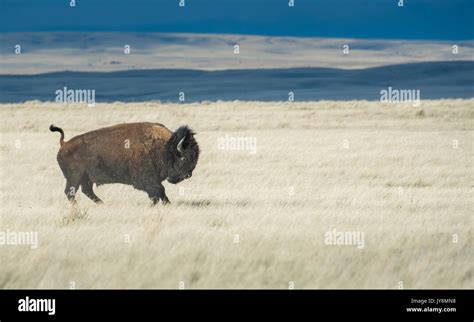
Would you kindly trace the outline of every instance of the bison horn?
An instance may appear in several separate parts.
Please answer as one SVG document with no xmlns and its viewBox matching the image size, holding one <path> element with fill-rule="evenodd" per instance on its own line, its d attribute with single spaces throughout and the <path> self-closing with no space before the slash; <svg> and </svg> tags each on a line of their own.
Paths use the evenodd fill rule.
<svg viewBox="0 0 474 322">
<path fill-rule="evenodd" d="M 182 146 L 185 138 L 183 137 L 179 142 L 177 145 L 177 148 L 178 152 L 183 153 L 183 149 Z"/>
</svg>

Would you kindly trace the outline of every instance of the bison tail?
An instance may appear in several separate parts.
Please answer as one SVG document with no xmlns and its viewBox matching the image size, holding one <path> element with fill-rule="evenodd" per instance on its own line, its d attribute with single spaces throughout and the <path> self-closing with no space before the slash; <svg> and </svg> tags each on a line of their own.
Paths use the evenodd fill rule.
<svg viewBox="0 0 474 322">
<path fill-rule="evenodd" d="M 61 135 L 60 140 L 60 145 L 62 146 L 64 143 L 64 132 L 61 128 L 57 127 L 52 124 L 51 124 L 49 128 L 51 132 L 60 132 Z"/>
</svg>

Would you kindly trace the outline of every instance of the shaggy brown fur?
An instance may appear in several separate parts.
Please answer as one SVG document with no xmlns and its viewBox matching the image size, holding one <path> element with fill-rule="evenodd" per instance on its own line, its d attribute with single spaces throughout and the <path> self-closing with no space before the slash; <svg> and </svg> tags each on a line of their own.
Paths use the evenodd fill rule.
<svg viewBox="0 0 474 322">
<path fill-rule="evenodd" d="M 57 158 L 60 167 L 66 179 L 65 193 L 69 200 L 74 202 L 76 193 L 79 186 L 84 194 L 97 203 L 103 202 L 93 193 L 93 183 L 99 184 L 119 183 L 131 185 L 137 189 L 145 191 L 156 205 L 160 198 L 164 204 L 169 202 L 162 183 L 165 179 L 174 184 L 190 177 L 197 163 L 200 148 L 194 138 L 194 132 L 186 126 L 182 126 L 174 133 L 167 129 L 164 125 L 156 123 L 130 123 L 107 127 L 76 136 L 65 143 L 63 129 L 50 125 L 51 132 L 61 132 L 60 147 Z"/>
</svg>

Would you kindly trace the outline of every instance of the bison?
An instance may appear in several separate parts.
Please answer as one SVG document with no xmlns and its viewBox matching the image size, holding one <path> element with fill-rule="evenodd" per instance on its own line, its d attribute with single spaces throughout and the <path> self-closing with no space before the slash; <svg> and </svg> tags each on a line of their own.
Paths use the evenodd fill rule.
<svg viewBox="0 0 474 322">
<path fill-rule="evenodd" d="M 142 123 L 127 123 L 103 128 L 82 134 L 72 138 L 68 142 L 64 141 L 64 130 L 51 124 L 50 131 L 60 133 L 60 148 L 57 155 L 57 160 L 66 180 L 65 194 L 70 201 L 74 203 L 77 190 L 80 186 L 83 193 L 96 203 L 102 203 L 101 199 L 93 192 L 93 182 L 97 185 L 120 183 L 132 186 L 136 189 L 145 191 L 155 205 L 161 199 L 163 204 L 170 203 L 162 183 L 165 179 L 173 185 L 191 177 L 197 163 L 200 151 L 199 147 L 194 137 L 195 133 L 188 126 L 181 126 L 173 133 L 162 124 L 144 122 Z"/>
</svg>

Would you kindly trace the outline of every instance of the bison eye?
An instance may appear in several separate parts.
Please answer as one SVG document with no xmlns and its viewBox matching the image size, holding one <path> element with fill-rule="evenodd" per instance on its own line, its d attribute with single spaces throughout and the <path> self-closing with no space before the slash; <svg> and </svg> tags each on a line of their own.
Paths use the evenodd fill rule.
<svg viewBox="0 0 474 322">
<path fill-rule="evenodd" d="M 187 158 L 186 157 L 182 157 L 179 159 L 183 162 L 186 162 L 187 160 Z"/>
</svg>

